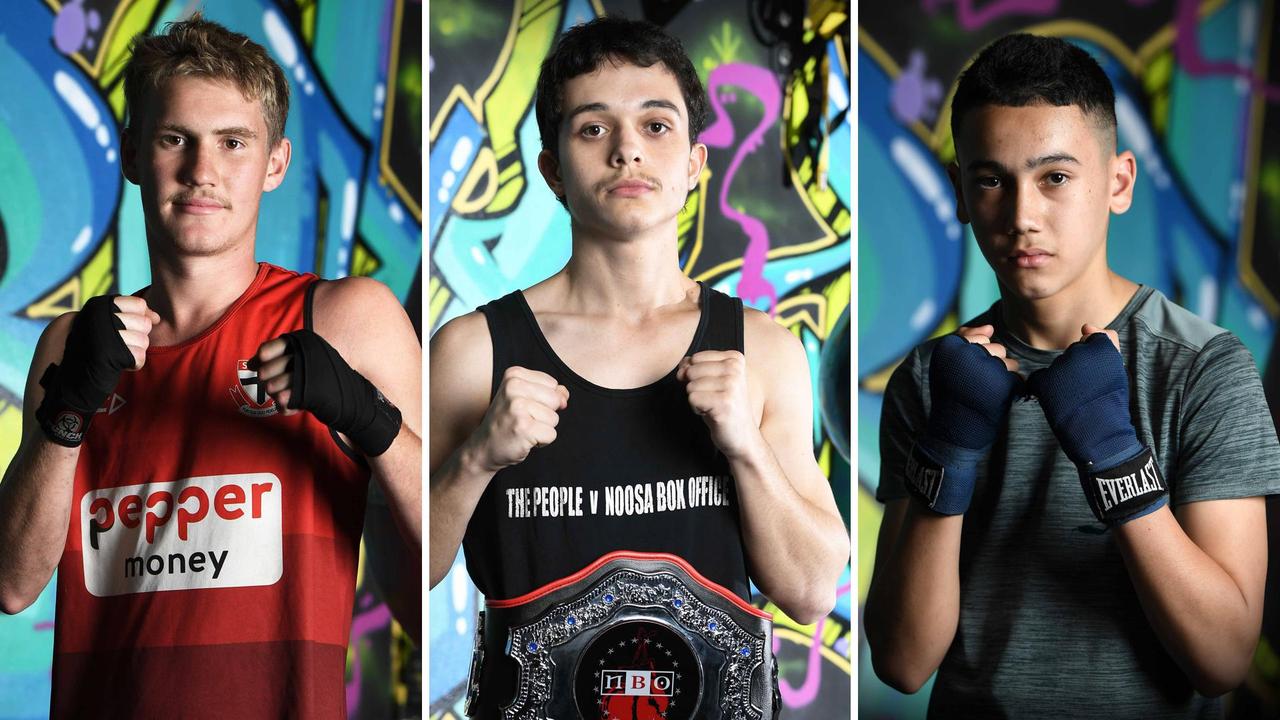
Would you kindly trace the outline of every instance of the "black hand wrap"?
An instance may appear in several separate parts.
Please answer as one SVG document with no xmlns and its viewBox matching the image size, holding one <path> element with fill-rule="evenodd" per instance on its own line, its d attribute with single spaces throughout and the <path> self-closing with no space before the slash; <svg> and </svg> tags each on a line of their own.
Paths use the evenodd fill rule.
<svg viewBox="0 0 1280 720">
<path fill-rule="evenodd" d="M 39 382 L 45 391 L 43 401 L 36 411 L 36 417 L 42 429 L 51 441 L 67 447 L 79 447 L 95 413 L 119 382 L 121 372 L 134 366 L 134 357 L 118 332 L 125 327 L 115 313 L 120 311 L 114 304 L 114 296 L 99 296 L 88 300 L 73 321 L 66 341 L 61 365 L 51 363 Z"/>
<path fill-rule="evenodd" d="M 402 420 L 400 411 L 392 404 L 363 376 L 351 368 L 334 348 L 320 336 L 309 330 L 299 330 L 280 336 L 286 341 L 292 360 L 291 396 L 288 405 L 289 409 L 306 409 L 334 430 L 345 434 L 365 456 L 374 457 L 385 452 L 399 432 Z"/>
</svg>

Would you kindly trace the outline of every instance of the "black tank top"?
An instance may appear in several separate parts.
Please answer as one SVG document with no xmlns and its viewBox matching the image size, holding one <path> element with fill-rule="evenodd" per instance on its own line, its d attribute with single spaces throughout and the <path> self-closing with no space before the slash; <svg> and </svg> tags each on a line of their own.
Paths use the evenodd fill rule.
<svg viewBox="0 0 1280 720">
<path fill-rule="evenodd" d="M 533 450 L 524 462 L 497 472 L 479 501 L 465 533 L 463 547 L 469 574 L 479 590 L 491 599 L 511 599 L 576 572 L 610 551 L 625 550 L 672 553 L 685 559 L 704 576 L 750 601 L 749 581 L 739 522 L 738 505 L 726 458 L 716 449 L 704 421 L 691 411 L 683 383 L 675 378 L 675 368 L 651 385 L 630 389 L 606 389 L 579 377 L 552 351 L 522 293 L 517 291 L 480 308 L 487 321 L 494 351 L 492 392 L 496 392 L 505 370 L 512 365 L 547 373 L 570 390 L 569 406 L 560 413 L 555 442 Z M 743 350 L 742 302 L 700 284 L 700 321 L 686 356 L 703 350 Z"/>
</svg>

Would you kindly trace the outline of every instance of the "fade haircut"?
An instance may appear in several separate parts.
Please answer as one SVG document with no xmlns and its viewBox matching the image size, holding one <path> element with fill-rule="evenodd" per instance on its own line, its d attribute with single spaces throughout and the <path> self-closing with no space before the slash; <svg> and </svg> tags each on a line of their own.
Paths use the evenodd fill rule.
<svg viewBox="0 0 1280 720">
<path fill-rule="evenodd" d="M 969 111 L 986 106 L 1021 107 L 1042 104 L 1060 107 L 1076 106 L 1093 122 L 1110 148 L 1114 150 L 1116 134 L 1115 95 L 1112 84 L 1096 60 L 1081 48 L 1061 39 L 1027 34 L 1011 34 L 996 40 L 981 51 L 960 77 L 951 105 L 951 127 L 953 138 L 958 138 L 964 117 Z"/>
<path fill-rule="evenodd" d="M 535 109 L 542 147 L 558 159 L 558 135 L 563 116 L 563 94 L 565 84 L 573 78 L 594 72 L 606 62 L 623 62 L 646 68 L 660 63 L 674 76 L 678 83 L 687 112 L 690 142 L 694 143 L 706 126 L 709 115 L 707 96 L 692 63 L 679 41 L 652 23 L 616 17 L 599 17 L 589 22 L 575 26 L 564 33 L 542 64 L 536 87 Z"/>
<path fill-rule="evenodd" d="M 183 76 L 229 82 L 237 88 L 246 100 L 259 102 L 268 131 L 269 147 L 275 147 L 283 137 L 289 104 L 289 86 L 283 71 L 270 57 L 265 49 L 244 35 L 232 32 L 223 26 L 205 19 L 198 12 L 187 20 L 166 24 L 166 34 L 134 37 L 131 48 L 131 56 L 124 70 L 125 104 L 127 121 L 126 132 L 136 140 L 142 116 L 153 93 L 172 78 Z"/>
</svg>

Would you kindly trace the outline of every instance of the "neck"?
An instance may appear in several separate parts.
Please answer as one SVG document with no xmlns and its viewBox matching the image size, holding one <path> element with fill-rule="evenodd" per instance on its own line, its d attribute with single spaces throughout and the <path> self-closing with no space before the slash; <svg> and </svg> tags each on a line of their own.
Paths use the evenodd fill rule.
<svg viewBox="0 0 1280 720">
<path fill-rule="evenodd" d="M 588 311 L 594 314 L 642 314 L 682 300 L 694 286 L 693 282 L 680 271 L 674 219 L 671 224 L 644 237 L 633 236 L 624 240 L 598 236 L 575 226 L 573 234 L 572 253 L 567 265 L 549 281 L 559 297 L 555 305 L 562 308 Z"/>
<path fill-rule="evenodd" d="M 1003 318 L 1009 328 L 1034 348 L 1051 350 L 1062 349 L 1081 339 L 1081 329 L 1085 323 L 1105 328 L 1123 309 L 1138 288 L 1136 284 L 1107 269 L 1092 281 L 1080 282 L 1049 297 L 1029 299 L 1021 297 L 1001 287 Z"/>
<path fill-rule="evenodd" d="M 153 250 L 150 255 L 152 283 L 146 294 L 147 305 L 161 316 L 161 322 L 152 330 L 152 342 L 159 346 L 177 344 L 198 335 L 219 319 L 250 285 L 259 270 L 253 256 L 253 243 L 248 243 L 234 250 L 212 256 L 192 257 L 177 257 Z"/>
</svg>

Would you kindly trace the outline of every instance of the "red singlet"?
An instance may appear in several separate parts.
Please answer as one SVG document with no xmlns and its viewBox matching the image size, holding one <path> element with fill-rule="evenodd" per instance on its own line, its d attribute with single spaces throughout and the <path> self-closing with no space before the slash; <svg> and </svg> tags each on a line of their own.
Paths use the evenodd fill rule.
<svg viewBox="0 0 1280 720">
<path fill-rule="evenodd" d="M 143 370 L 126 373 L 90 426 L 77 465 L 67 539 L 58 574 L 51 717 L 210 718 L 345 717 L 344 671 L 369 470 L 342 452 L 327 427 L 305 411 L 286 418 L 258 390 L 255 373 L 244 364 L 264 341 L 310 324 L 310 291 L 317 279 L 262 263 L 252 284 L 220 320 L 199 336 L 175 346 L 149 348 Z"/>
</svg>

